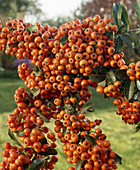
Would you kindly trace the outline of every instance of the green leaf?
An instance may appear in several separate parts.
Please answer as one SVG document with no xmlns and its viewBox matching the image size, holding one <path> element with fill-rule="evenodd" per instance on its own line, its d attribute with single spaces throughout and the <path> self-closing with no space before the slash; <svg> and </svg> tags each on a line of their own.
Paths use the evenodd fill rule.
<svg viewBox="0 0 140 170">
<path fill-rule="evenodd" d="M 116 163 L 122 164 L 122 157 L 120 157 L 117 153 L 116 156 L 114 159 Z"/>
<path fill-rule="evenodd" d="M 29 168 L 29 164 L 23 164 L 23 170 L 28 170 Z"/>
<path fill-rule="evenodd" d="M 126 34 L 120 34 L 120 38 L 125 42 L 128 47 L 132 49 L 134 47 L 134 43 L 132 38 L 131 37 L 128 33 L 124 33 Z"/>
<path fill-rule="evenodd" d="M 113 40 L 114 38 L 113 39 L 114 34 L 113 36 L 113 31 L 108 31 L 110 32 L 106 32 L 106 37 L 107 35 L 108 39 Z"/>
<path fill-rule="evenodd" d="M 119 70 L 115 72 L 116 77 L 120 80 L 124 80 L 128 78 L 128 77 L 126 73 L 127 70 L 125 69 L 121 69 L 123 70 Z"/>
<path fill-rule="evenodd" d="M 124 24 L 128 27 L 130 23 L 127 10 L 123 2 L 121 0 L 120 4 L 122 7 L 122 17 L 121 18 Z"/>
<path fill-rule="evenodd" d="M 136 85 L 138 90 L 140 90 L 140 80 L 136 80 Z"/>
<path fill-rule="evenodd" d="M 36 112 L 39 116 L 44 122 L 49 123 L 51 121 L 49 120 L 39 111 L 40 110 L 36 108 Z"/>
<path fill-rule="evenodd" d="M 38 88 L 31 88 L 30 90 L 34 97 L 38 96 L 40 92 L 40 89 Z"/>
<path fill-rule="evenodd" d="M 27 31 L 31 33 L 31 32 L 35 32 L 38 31 L 38 27 L 35 25 L 30 25 L 27 29 Z"/>
<path fill-rule="evenodd" d="M 42 145 L 47 143 L 47 139 L 44 137 L 43 139 L 39 139 L 39 141 Z"/>
<path fill-rule="evenodd" d="M 104 75 L 95 74 L 91 74 L 89 77 L 92 81 L 96 82 L 100 82 L 106 79 L 106 76 Z"/>
<path fill-rule="evenodd" d="M 85 160 L 79 160 L 76 165 L 76 166 L 75 170 L 80 170 L 82 165 L 84 161 Z"/>
<path fill-rule="evenodd" d="M 63 35 L 60 39 L 59 42 L 60 43 L 62 43 L 63 44 L 67 42 L 68 40 L 68 34 Z"/>
<path fill-rule="evenodd" d="M 119 37 L 121 36 L 117 36 L 114 47 L 115 48 L 115 52 L 118 53 L 122 51 L 123 44 L 123 40 Z"/>
<path fill-rule="evenodd" d="M 140 9 L 140 0 L 137 0 L 134 5 L 134 8 L 139 9 Z"/>
<path fill-rule="evenodd" d="M 87 103 L 81 108 L 80 113 L 84 113 L 85 112 L 90 108 L 91 108 L 91 107 L 93 104 L 93 102 L 89 102 Z"/>
<path fill-rule="evenodd" d="M 8 130 L 8 134 L 11 139 L 17 144 L 20 146 L 23 146 L 21 144 L 14 134 L 11 128 L 9 129 Z"/>
<path fill-rule="evenodd" d="M 32 163 L 29 169 L 30 170 L 39 170 L 42 166 L 43 168 L 43 165 L 45 161 L 45 159 L 41 158 L 37 159 L 35 159 Z"/>
<path fill-rule="evenodd" d="M 93 68 L 93 72 L 100 75 L 105 75 L 106 72 L 110 70 L 110 69 L 104 66 L 95 66 L 97 67 Z"/>
<path fill-rule="evenodd" d="M 113 16 L 117 26 L 119 29 L 121 26 L 121 22 L 122 10 L 122 6 L 118 3 L 113 3 Z"/>
<path fill-rule="evenodd" d="M 25 136 L 25 133 L 23 132 L 24 130 L 25 129 L 21 130 L 17 130 L 16 133 L 18 137 Z"/>
<path fill-rule="evenodd" d="M 33 71 L 36 77 L 37 76 L 41 76 L 42 74 L 42 72 L 40 68 L 38 67 L 40 66 L 35 66 L 33 70 Z"/>
<path fill-rule="evenodd" d="M 139 122 L 136 127 L 134 133 L 138 132 L 140 129 L 140 122 Z"/>
<path fill-rule="evenodd" d="M 126 32 L 126 27 L 127 26 L 123 25 L 118 29 L 117 34 L 119 34 L 123 32 Z"/>
<path fill-rule="evenodd" d="M 49 147 L 49 149 L 45 152 L 41 152 L 38 154 L 46 156 L 51 155 L 57 155 L 58 153 L 55 148 L 54 150 L 53 148 Z"/>
<path fill-rule="evenodd" d="M 91 136 L 87 134 L 86 133 L 85 137 L 92 145 L 93 148 L 95 145 L 95 139 Z"/>
<path fill-rule="evenodd" d="M 107 71 L 106 77 L 107 76 L 109 83 L 110 84 L 114 84 L 116 80 L 116 78 L 114 73 L 111 69 L 108 73 Z"/>
<path fill-rule="evenodd" d="M 133 96 L 135 91 L 135 87 L 136 87 L 135 81 L 131 81 L 129 89 L 128 100 L 130 100 Z"/>
<path fill-rule="evenodd" d="M 91 106 L 90 109 L 89 107 L 87 111 L 90 112 L 94 112 L 94 110 Z"/>
</svg>

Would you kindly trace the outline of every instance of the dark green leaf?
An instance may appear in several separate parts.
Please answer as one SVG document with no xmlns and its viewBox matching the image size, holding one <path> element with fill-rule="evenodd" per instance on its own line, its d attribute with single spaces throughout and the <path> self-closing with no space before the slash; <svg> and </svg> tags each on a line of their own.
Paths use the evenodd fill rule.
<svg viewBox="0 0 140 170">
<path fill-rule="evenodd" d="M 113 3 L 113 16 L 117 26 L 119 29 L 121 26 L 121 22 L 122 10 L 122 6 L 118 3 Z"/>
<path fill-rule="evenodd" d="M 130 23 L 127 10 L 123 2 L 121 0 L 120 4 L 122 7 L 122 17 L 121 18 L 124 24 L 128 27 Z"/>
<path fill-rule="evenodd" d="M 116 163 L 122 164 L 122 157 L 120 157 L 117 153 L 116 156 L 114 159 Z"/>
<path fill-rule="evenodd" d="M 55 150 L 57 149 L 52 149 L 51 147 L 45 152 L 41 152 L 38 154 L 46 156 L 51 155 L 57 155 L 59 153 Z"/>
<path fill-rule="evenodd" d="M 92 147 L 95 146 L 95 139 L 91 136 L 87 134 L 86 133 L 85 137 L 92 145 Z"/>
<path fill-rule="evenodd" d="M 34 66 L 33 70 L 34 72 L 38 72 L 40 70 L 39 66 Z"/>
<path fill-rule="evenodd" d="M 30 25 L 27 29 L 27 31 L 31 33 L 31 32 L 35 32 L 38 31 L 38 27 L 35 25 Z"/>
<path fill-rule="evenodd" d="M 35 159 L 32 163 L 29 169 L 30 170 L 39 170 L 42 166 L 43 168 L 43 165 L 45 161 L 45 159 L 41 158 L 37 159 Z"/>
<path fill-rule="evenodd" d="M 131 37 L 128 33 L 124 33 L 126 34 L 120 34 L 120 38 L 125 42 L 128 47 L 132 49 L 134 47 L 134 43 L 132 38 Z"/>
<path fill-rule="evenodd" d="M 140 90 L 140 80 L 136 80 L 137 89 Z"/>
<path fill-rule="evenodd" d="M 47 139 L 44 137 L 43 139 L 39 139 L 39 141 L 42 145 L 47 143 Z"/>
<path fill-rule="evenodd" d="M 68 128 L 64 126 L 63 129 L 63 134 L 66 134 L 67 129 Z"/>
<path fill-rule="evenodd" d="M 136 87 L 135 81 L 131 81 L 129 89 L 128 101 L 129 100 L 133 97 L 135 91 L 135 87 Z"/>
<path fill-rule="evenodd" d="M 115 52 L 118 53 L 122 51 L 123 44 L 123 40 L 119 37 L 121 36 L 117 36 L 114 47 L 115 48 Z"/>
<path fill-rule="evenodd" d="M 21 130 L 17 130 L 16 133 L 18 137 L 25 136 L 25 133 L 23 132 L 24 130 L 25 129 Z"/>
<path fill-rule="evenodd" d="M 123 32 L 126 32 L 126 27 L 127 26 L 123 25 L 118 29 L 117 34 L 119 34 Z"/>
<path fill-rule="evenodd" d="M 38 96 L 40 92 L 40 89 L 38 88 L 31 88 L 30 90 L 34 97 Z"/>
<path fill-rule="evenodd" d="M 41 76 L 42 72 L 40 68 L 38 67 L 40 66 L 35 66 L 33 70 L 33 71 L 36 77 L 37 76 Z"/>
<path fill-rule="evenodd" d="M 105 79 L 105 80 L 99 83 L 98 84 L 98 85 L 102 85 L 104 88 L 107 84 L 107 79 Z"/>
<path fill-rule="evenodd" d="M 79 160 L 76 165 L 76 166 L 75 170 L 80 170 L 82 165 L 84 161 L 83 160 Z"/>
<path fill-rule="evenodd" d="M 23 170 L 28 170 L 29 168 L 29 164 L 23 164 Z"/>
<path fill-rule="evenodd" d="M 82 113 L 86 112 L 90 107 L 91 109 L 91 107 L 93 104 L 93 102 L 89 102 L 87 103 L 81 108 L 80 112 Z"/>
<path fill-rule="evenodd" d="M 39 116 L 44 122 L 49 123 L 51 121 L 49 120 L 36 108 L 36 111 Z"/>
<path fill-rule="evenodd" d="M 100 82 L 106 79 L 106 76 L 104 75 L 95 74 L 91 74 L 89 77 L 92 81 L 96 82 Z"/>
<path fill-rule="evenodd" d="M 19 141 L 14 134 L 12 130 L 13 129 L 8 129 L 8 134 L 13 141 L 20 146 L 22 146 Z"/>
<path fill-rule="evenodd" d="M 90 112 L 94 112 L 94 110 L 91 106 L 87 111 Z"/>
<path fill-rule="evenodd" d="M 60 43 L 62 43 L 63 44 L 68 41 L 68 34 L 63 35 L 60 39 L 59 42 Z"/>
<path fill-rule="evenodd" d="M 138 132 L 139 130 L 140 132 L 140 122 L 139 122 L 136 127 L 134 133 Z"/>
<path fill-rule="evenodd" d="M 100 75 L 105 75 L 106 72 L 110 70 L 110 69 L 104 66 L 95 66 L 97 67 L 93 68 L 93 72 Z"/>
<path fill-rule="evenodd" d="M 121 69 L 123 70 L 119 70 L 115 72 L 116 77 L 120 80 L 124 80 L 128 78 L 128 77 L 126 73 L 127 70 L 125 69 Z"/>
<path fill-rule="evenodd" d="M 80 98 L 81 99 L 79 94 L 77 93 L 73 96 L 75 96 L 78 103 L 80 102 Z"/>
<path fill-rule="evenodd" d="M 114 73 L 111 69 L 108 73 L 107 71 L 106 77 L 107 76 L 109 83 L 110 84 L 114 84 L 116 80 L 116 78 Z"/>
<path fill-rule="evenodd" d="M 108 31 L 110 32 L 106 32 L 106 37 L 107 35 L 108 39 L 113 40 L 114 39 L 113 36 L 113 31 Z"/>
<path fill-rule="evenodd" d="M 134 8 L 139 9 L 140 9 L 140 0 L 137 0 L 134 5 Z"/>
</svg>

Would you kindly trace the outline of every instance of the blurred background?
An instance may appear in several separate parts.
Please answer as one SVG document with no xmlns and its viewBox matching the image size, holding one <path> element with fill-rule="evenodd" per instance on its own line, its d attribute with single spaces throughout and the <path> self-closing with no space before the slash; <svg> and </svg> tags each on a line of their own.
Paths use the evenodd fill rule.
<svg viewBox="0 0 140 170">
<path fill-rule="evenodd" d="M 89 16 L 93 17 L 95 14 L 99 14 L 101 17 L 106 16 L 110 17 L 113 24 L 112 9 L 113 3 L 119 3 L 120 0 L 59 0 L 0 0 L 0 19 L 4 19 L 9 17 L 13 19 L 23 18 L 25 22 L 29 22 L 33 24 L 38 21 L 41 25 L 48 24 L 52 27 L 54 25 L 58 27 L 62 24 L 68 21 L 71 21 L 75 18 L 82 20 Z M 93 100 L 95 112 L 93 113 L 89 113 L 88 116 L 91 120 L 98 118 L 103 119 L 103 125 L 100 126 L 107 135 L 108 135 L 108 139 L 111 141 L 113 149 L 116 150 L 119 155 L 123 157 L 123 165 L 118 168 L 120 170 L 140 170 L 139 158 L 140 152 L 139 147 L 140 133 L 133 134 L 134 130 L 134 126 L 129 125 L 125 125 L 119 116 L 115 114 L 116 109 L 113 105 L 113 100 L 104 99 L 102 95 L 95 94 L 93 89 L 92 91 L 94 94 Z M 6 133 L 7 133 L 6 119 L 8 114 L 13 112 L 16 107 L 14 100 L 14 91 L 20 86 L 24 86 L 24 82 L 20 79 L 18 77 L 16 69 L 18 65 L 26 60 L 17 60 L 15 56 L 6 55 L 5 53 L 1 52 L 0 55 L 0 123 L 0 154 L 3 149 L 3 143 L 6 141 L 11 141 Z M 140 22 L 135 14 L 134 4 L 136 0 L 122 0 L 127 8 L 131 23 L 130 28 L 135 29 Z M 124 43 L 123 49 L 125 56 L 125 60 L 138 61 L 140 58 L 139 44 L 133 49 L 129 49 Z M 59 157 L 61 161 L 56 165 L 56 169 L 66 170 L 69 165 L 66 163 L 66 159 L 62 159 L 65 157 L 62 151 L 62 145 L 58 142 Z M 2 156 L 0 156 L 0 161 L 2 160 Z M 47 125 L 52 129 L 51 125 Z M 25 61 L 30 63 L 28 60 Z M 62 161 L 63 163 L 63 168 L 62 165 Z"/>
</svg>

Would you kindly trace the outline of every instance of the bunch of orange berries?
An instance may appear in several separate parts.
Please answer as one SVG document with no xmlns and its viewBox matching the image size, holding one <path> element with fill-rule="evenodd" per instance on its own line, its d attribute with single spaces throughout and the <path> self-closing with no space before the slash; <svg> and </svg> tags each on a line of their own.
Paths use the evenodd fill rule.
<svg viewBox="0 0 140 170">
<path fill-rule="evenodd" d="M 18 66 L 18 71 L 19 77 L 25 81 L 24 84 L 30 90 L 27 93 L 23 87 L 19 87 L 15 92 L 14 96 L 17 107 L 12 114 L 8 114 L 8 129 L 15 133 L 21 142 L 26 147 L 18 148 L 14 147 L 17 156 L 13 161 L 10 151 L 12 146 L 8 143 L 9 149 L 3 153 L 4 161 L 1 162 L 1 170 L 6 169 L 13 169 L 22 170 L 24 164 L 31 165 L 33 156 L 35 155 L 34 159 L 42 158 L 47 162 L 46 167 L 42 167 L 41 170 L 47 169 L 48 170 L 54 169 L 55 164 L 58 160 L 57 156 L 53 155 L 50 159 L 51 154 L 57 154 L 56 149 L 56 137 L 55 133 L 49 131 L 48 127 L 43 125 L 46 121 L 48 123 L 51 118 L 55 119 L 55 126 L 54 130 L 62 143 L 64 143 L 63 150 L 67 157 L 68 162 L 76 166 L 79 160 L 84 161 L 81 165 L 81 170 L 108 170 L 117 169 L 117 164 L 115 160 L 116 154 L 112 149 L 110 143 L 106 138 L 106 135 L 102 133 L 102 129 L 98 128 L 93 133 L 93 128 L 100 124 L 100 120 L 91 121 L 85 118 L 85 113 L 79 112 L 87 101 L 91 99 L 92 94 L 88 87 L 97 87 L 96 91 L 101 94 L 104 93 L 109 97 L 117 98 L 113 103 L 119 107 L 118 114 L 122 114 L 124 121 L 130 123 L 129 118 L 134 111 L 138 118 L 132 118 L 134 123 L 140 122 L 139 115 L 139 102 L 134 104 L 129 103 L 124 108 L 124 102 L 119 98 L 123 97 L 119 91 L 122 85 L 120 81 L 116 81 L 114 84 L 104 88 L 96 82 L 92 81 L 89 76 L 94 73 L 93 69 L 100 65 L 111 69 L 117 67 L 127 70 L 127 74 L 132 81 L 139 79 L 140 65 L 139 61 L 136 65 L 131 64 L 127 67 L 123 59 L 124 53 L 115 53 L 115 41 L 107 34 L 111 32 L 117 33 L 117 26 L 109 24 L 111 20 L 107 16 L 102 19 L 97 14 L 93 18 L 89 17 L 82 21 L 76 18 L 72 22 L 67 22 L 58 27 L 46 25 L 42 26 L 36 22 L 34 26 L 29 23 L 24 23 L 23 19 L 16 19 L 7 21 L 4 27 L 0 27 L 0 51 L 5 50 L 5 54 L 14 55 L 19 59 L 30 59 L 35 68 L 29 67 L 26 62 Z M 126 107 L 130 115 L 124 114 Z M 46 153 L 50 156 L 46 159 L 45 157 Z M 68 170 L 76 169 L 71 167 Z M 115 104 L 117 99 L 119 104 Z"/>
</svg>

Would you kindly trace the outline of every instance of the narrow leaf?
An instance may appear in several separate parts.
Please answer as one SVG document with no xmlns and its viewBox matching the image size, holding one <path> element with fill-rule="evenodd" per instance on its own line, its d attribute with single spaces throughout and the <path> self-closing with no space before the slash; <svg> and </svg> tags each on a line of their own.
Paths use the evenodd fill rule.
<svg viewBox="0 0 140 170">
<path fill-rule="evenodd" d="M 122 157 L 120 157 L 117 153 L 116 156 L 114 159 L 116 163 L 122 164 Z"/>
<path fill-rule="evenodd" d="M 129 92 L 128 99 L 129 100 L 133 97 L 135 89 L 136 86 L 135 81 L 131 81 L 129 88 Z"/>
<path fill-rule="evenodd" d="M 90 107 L 91 109 L 91 107 L 93 104 L 93 102 L 89 102 L 85 104 L 80 111 L 82 113 L 86 112 Z"/>
<path fill-rule="evenodd" d="M 62 43 L 63 44 L 68 41 L 68 34 L 63 35 L 60 39 L 59 42 L 60 43 Z"/>
<path fill-rule="evenodd" d="M 46 156 L 51 155 L 57 155 L 59 153 L 55 150 L 57 149 L 52 149 L 51 147 L 45 152 L 41 152 L 38 154 Z"/>
<path fill-rule="evenodd" d="M 87 134 L 86 133 L 85 138 L 91 143 L 92 147 L 95 146 L 95 139 L 91 136 Z"/>
<path fill-rule="evenodd" d="M 20 146 L 22 146 L 14 134 L 11 128 L 9 129 L 8 130 L 8 134 L 9 136 L 14 142 Z"/>
<path fill-rule="evenodd" d="M 116 78 L 114 73 L 111 69 L 108 73 L 107 71 L 106 77 L 107 76 L 109 83 L 110 84 L 114 84 L 116 80 Z"/>
<path fill-rule="evenodd" d="M 75 170 L 80 170 L 82 165 L 84 161 L 83 160 L 79 160 L 76 165 L 76 166 Z"/>
<path fill-rule="evenodd" d="M 139 91 L 140 89 L 140 80 L 136 80 L 136 84 Z"/>
<path fill-rule="evenodd" d="M 123 32 L 126 32 L 126 27 L 127 26 L 123 25 L 118 29 L 117 34 L 119 34 Z"/>
<path fill-rule="evenodd" d="M 121 0 L 120 4 L 122 7 L 122 17 L 121 18 L 124 24 L 128 27 L 130 23 L 127 10 L 123 2 Z"/>
<path fill-rule="evenodd" d="M 20 130 L 16 131 L 16 133 L 18 137 L 25 136 L 25 133 L 23 131 L 25 130 Z"/>
<path fill-rule="evenodd" d="M 40 89 L 38 88 L 31 88 L 30 90 L 34 97 L 38 96 L 40 92 Z"/>
<path fill-rule="evenodd" d="M 118 53 L 122 51 L 123 44 L 123 40 L 119 37 L 121 36 L 117 36 L 114 47 L 115 47 L 115 52 Z"/>
<path fill-rule="evenodd" d="M 42 145 L 47 143 L 47 139 L 44 137 L 43 139 L 39 139 L 39 141 Z"/>
<path fill-rule="evenodd" d="M 128 77 L 126 73 L 127 70 L 125 69 L 121 69 L 123 70 L 119 70 L 115 72 L 116 77 L 120 80 L 124 80 L 128 78 Z"/>
<path fill-rule="evenodd" d="M 139 122 L 136 127 L 134 133 L 138 132 L 140 129 L 140 122 Z"/>
<path fill-rule="evenodd" d="M 96 82 L 100 82 L 106 79 L 106 76 L 104 75 L 95 74 L 91 74 L 89 77 L 92 81 Z"/>
<path fill-rule="evenodd" d="M 120 38 L 125 42 L 128 47 L 132 49 L 134 47 L 134 43 L 132 38 L 131 38 L 129 34 L 120 34 Z"/>
<path fill-rule="evenodd" d="M 35 159 L 32 163 L 29 169 L 30 170 L 39 170 L 42 166 L 43 168 L 43 165 L 45 161 L 45 159 L 41 158 L 37 159 Z"/>
<path fill-rule="evenodd" d="M 51 121 L 49 120 L 36 108 L 36 112 L 39 116 L 44 122 L 49 123 Z"/>
<path fill-rule="evenodd" d="M 94 110 L 91 106 L 87 111 L 90 112 L 94 112 Z"/>
<path fill-rule="evenodd" d="M 31 33 L 31 32 L 35 32 L 38 31 L 38 27 L 35 25 L 30 25 L 27 29 L 27 31 Z"/>
<path fill-rule="evenodd" d="M 119 29 L 121 26 L 121 22 L 122 10 L 122 6 L 118 3 L 113 3 L 113 16 L 117 26 Z"/>
</svg>

